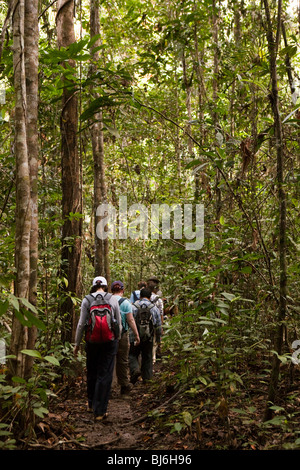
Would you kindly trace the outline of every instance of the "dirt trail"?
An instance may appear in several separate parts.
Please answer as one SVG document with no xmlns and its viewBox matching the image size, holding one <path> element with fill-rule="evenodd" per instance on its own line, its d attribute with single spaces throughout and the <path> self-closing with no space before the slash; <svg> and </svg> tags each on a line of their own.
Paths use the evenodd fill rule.
<svg viewBox="0 0 300 470">
<path fill-rule="evenodd" d="M 58 450 L 113 450 L 158 450 L 178 448 L 178 439 L 155 426 L 155 421 L 148 418 L 148 413 L 156 408 L 170 398 L 170 394 L 158 396 L 157 383 L 161 380 L 160 373 L 161 362 L 154 366 L 153 384 L 146 385 L 138 381 L 133 388 L 129 397 L 125 398 L 120 396 L 119 388 L 114 378 L 108 410 L 108 418 L 101 422 L 95 422 L 93 414 L 87 410 L 86 387 L 85 377 L 77 377 L 75 384 L 68 390 L 60 394 L 50 407 L 50 412 L 47 416 L 39 425 L 40 431 L 36 442 L 30 444 L 30 448 Z"/>
<path fill-rule="evenodd" d="M 75 413 L 69 417 L 70 423 L 73 421 L 74 431 L 77 438 L 84 438 L 82 448 L 95 449 L 135 449 L 139 447 L 138 441 L 142 439 L 145 432 L 143 428 L 136 423 L 136 420 L 143 419 L 145 413 L 140 408 L 143 391 L 141 390 L 142 384 L 137 384 L 130 397 L 126 398 L 121 397 L 116 383 L 114 383 L 108 409 L 108 417 L 102 422 L 95 422 L 93 414 L 87 411 L 86 401 L 85 397 L 75 404 L 71 401 L 70 406 L 74 409 L 74 404 L 77 408 Z M 85 386 L 83 386 L 83 392 L 85 392 Z M 141 394 L 141 399 L 138 395 Z"/>
</svg>

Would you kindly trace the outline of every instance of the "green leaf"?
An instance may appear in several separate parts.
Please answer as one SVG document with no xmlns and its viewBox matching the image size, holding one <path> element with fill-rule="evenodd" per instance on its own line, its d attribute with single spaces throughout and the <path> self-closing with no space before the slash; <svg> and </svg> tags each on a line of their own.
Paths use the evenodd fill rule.
<svg viewBox="0 0 300 470">
<path fill-rule="evenodd" d="M 35 313 L 37 313 L 37 310 L 34 305 L 33 305 L 25 298 L 19 298 L 19 299 L 24 306 L 28 309 Z"/>
<path fill-rule="evenodd" d="M 120 134 L 118 130 L 109 126 L 105 124 L 104 125 L 104 126 L 109 132 L 111 134 L 118 139 L 120 138 Z"/>
<path fill-rule="evenodd" d="M 280 56 L 283 57 L 286 55 L 288 55 L 290 58 L 297 54 L 297 46 L 291 45 L 284 47 L 280 52 Z"/>
<path fill-rule="evenodd" d="M 233 412 L 246 415 L 247 413 L 245 410 L 237 408 L 232 408 L 232 410 Z"/>
<path fill-rule="evenodd" d="M 77 212 L 76 213 L 70 212 L 68 217 L 70 221 L 83 219 L 84 217 L 83 213 Z"/>
<path fill-rule="evenodd" d="M 230 293 L 222 292 L 222 295 L 228 300 L 232 302 L 232 301 L 236 299 L 236 296 L 235 295 Z"/>
<path fill-rule="evenodd" d="M 199 377 L 199 381 L 205 385 L 206 387 L 207 383 L 207 380 L 203 377 Z"/>
<path fill-rule="evenodd" d="M 285 411 L 285 409 L 283 407 L 275 405 L 274 405 L 269 408 L 275 411 Z"/>
<path fill-rule="evenodd" d="M 8 359 L 15 359 L 18 357 L 16 355 L 10 354 L 12 355 L 7 355 L 3 357 L 7 360 Z"/>
<path fill-rule="evenodd" d="M 213 321 L 207 320 L 202 320 L 198 322 L 196 322 L 196 324 L 203 325 L 210 325 L 210 326 L 214 324 Z"/>
<path fill-rule="evenodd" d="M 188 163 L 185 167 L 185 169 L 189 169 L 195 167 L 193 166 L 201 165 L 199 164 L 204 163 L 199 159 L 195 159 Z M 207 163 L 204 164 L 200 166 L 208 165 L 207 164 Z"/>
<path fill-rule="evenodd" d="M 51 356 L 45 356 L 44 359 L 50 363 L 52 363 L 54 365 L 59 366 L 60 364 L 59 362 L 55 357 Z"/>
<path fill-rule="evenodd" d="M 38 351 L 34 350 L 25 349 L 21 351 L 21 353 L 37 358 L 42 359 L 42 358 L 41 354 Z"/>
<path fill-rule="evenodd" d="M 38 416 L 42 418 L 44 418 L 45 414 L 48 414 L 49 412 L 46 408 L 42 407 L 38 407 L 40 408 L 33 408 L 34 413 Z"/>
<path fill-rule="evenodd" d="M 180 432 L 182 430 L 182 426 L 181 423 L 177 422 L 174 424 L 174 430 L 178 432 Z"/>
<path fill-rule="evenodd" d="M 8 300 L 4 300 L 6 301 L 0 302 L 0 316 L 5 314 L 7 312 L 9 305 L 9 304 Z"/>
<path fill-rule="evenodd" d="M 90 40 L 87 45 L 87 48 L 90 49 L 95 43 L 98 39 L 101 39 L 101 35 L 99 34 L 95 35 L 90 39 Z"/>
<path fill-rule="evenodd" d="M 26 384 L 26 380 L 20 377 L 14 376 L 16 377 L 12 377 L 12 381 L 16 383 L 21 383 Z"/>
<path fill-rule="evenodd" d="M 247 274 L 251 274 L 252 272 L 252 267 L 250 266 L 246 266 L 242 268 L 241 271 L 243 273 Z"/>
<path fill-rule="evenodd" d="M 0 431 L 0 436 L 10 436 L 13 434 L 9 431 Z"/>
<path fill-rule="evenodd" d="M 279 417 L 274 417 L 274 418 L 270 420 L 265 422 L 264 424 L 266 425 L 270 424 L 277 425 L 281 425 L 286 421 L 286 417 L 282 416 L 277 416 Z"/>
<path fill-rule="evenodd" d="M 23 313 L 17 310 L 14 311 L 15 316 L 23 326 L 31 327 L 32 325 L 30 321 L 26 320 Z"/>
<path fill-rule="evenodd" d="M 68 46 L 68 49 L 70 58 L 76 59 L 78 55 L 79 52 L 82 51 L 85 46 L 87 42 L 87 39 L 82 39 L 72 43 Z"/>
<path fill-rule="evenodd" d="M 186 425 L 191 426 L 192 424 L 193 419 L 191 414 L 188 412 L 183 412 L 182 415 L 183 415 L 183 419 Z"/>
<path fill-rule="evenodd" d="M 4 300 L 4 302 L 0 302 L 0 316 L 5 314 L 6 313 L 9 306 L 9 304 L 8 300 Z"/>
<path fill-rule="evenodd" d="M 18 298 L 12 294 L 10 294 L 8 298 L 8 300 L 12 306 L 13 306 L 16 311 L 19 311 L 19 307 L 20 309 Z"/>
<path fill-rule="evenodd" d="M 45 331 L 47 327 L 42 320 L 41 320 L 31 312 L 27 310 L 22 310 L 23 314 L 28 320 L 31 324 L 36 326 L 39 329 L 43 331 Z"/>
<path fill-rule="evenodd" d="M 284 355 L 279 355 L 277 351 L 273 350 L 272 352 L 275 356 L 276 355 L 280 362 L 283 362 L 281 363 L 286 364 L 290 359 L 289 355 L 288 354 Z"/>
<path fill-rule="evenodd" d="M 106 95 L 98 98 L 93 101 L 88 108 L 84 111 L 83 112 L 80 117 L 80 120 L 84 121 L 91 118 L 92 116 L 98 112 L 101 108 L 106 107 L 117 106 L 119 103 L 115 97 L 106 96 Z"/>
</svg>

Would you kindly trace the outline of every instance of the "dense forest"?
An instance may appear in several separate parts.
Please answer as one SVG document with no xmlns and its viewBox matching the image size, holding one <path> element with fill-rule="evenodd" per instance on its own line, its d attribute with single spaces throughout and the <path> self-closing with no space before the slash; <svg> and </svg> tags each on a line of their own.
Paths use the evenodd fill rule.
<svg viewBox="0 0 300 470">
<path fill-rule="evenodd" d="M 120 278 L 125 284 L 127 298 L 140 280 L 158 276 L 165 306 L 162 352 L 151 393 L 162 400 L 153 404 L 146 393 L 141 404 L 149 435 L 172 437 L 171 447 L 180 441 L 183 449 L 299 449 L 299 373 L 300 339 L 299 304 L 300 82 L 299 37 L 300 33 L 300 1 L 269 0 L 0 0 L 0 143 L 0 252 L 0 449 L 30 449 L 50 426 L 49 415 L 84 374 L 84 347 L 77 359 L 73 355 L 74 337 L 83 296 L 88 293 L 94 276 L 105 276 L 109 283 Z M 159 408 L 171 395 L 175 398 L 164 407 Z M 147 448 L 158 445 L 148 437 Z"/>
</svg>

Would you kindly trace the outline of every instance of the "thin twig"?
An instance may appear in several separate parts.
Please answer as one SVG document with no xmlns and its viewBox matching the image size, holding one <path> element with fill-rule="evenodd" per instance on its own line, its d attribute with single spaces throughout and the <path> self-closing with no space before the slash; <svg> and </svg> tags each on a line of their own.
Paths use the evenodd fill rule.
<svg viewBox="0 0 300 470">
<path fill-rule="evenodd" d="M 53 0 L 49 5 L 45 7 L 45 8 L 42 12 L 38 17 L 39 20 L 45 13 L 53 4 L 57 2 L 57 0 Z"/>
<path fill-rule="evenodd" d="M 184 388 L 180 388 L 176 393 L 163 403 L 153 410 L 151 410 L 151 413 L 153 413 L 159 410 L 160 409 L 165 407 L 171 402 L 181 393 L 186 389 Z M 148 413 L 134 420 L 129 422 L 122 425 L 121 426 L 121 427 L 125 427 L 133 425 L 143 421 L 151 416 L 149 416 L 149 413 Z"/>
</svg>

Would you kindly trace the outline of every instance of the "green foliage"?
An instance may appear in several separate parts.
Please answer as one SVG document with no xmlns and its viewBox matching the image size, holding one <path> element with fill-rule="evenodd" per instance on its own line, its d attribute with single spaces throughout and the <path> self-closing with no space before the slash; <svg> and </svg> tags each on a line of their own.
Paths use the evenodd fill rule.
<svg viewBox="0 0 300 470">
<path fill-rule="evenodd" d="M 35 426 L 36 422 L 44 418 L 49 412 L 49 408 L 51 401 L 56 399 L 56 392 L 57 384 L 61 384 L 66 380 L 73 375 L 72 368 L 75 362 L 72 345 L 68 344 L 63 345 L 61 344 L 51 349 L 46 349 L 47 353 L 42 352 L 46 345 L 40 343 L 39 350 L 24 350 L 20 353 L 27 355 L 35 359 L 33 376 L 27 380 L 20 377 L 13 377 L 8 381 L 6 374 L 2 373 L 0 376 L 0 415 L 2 424 L 2 431 L 0 428 L 0 447 L 5 448 L 14 448 L 15 441 L 13 437 L 21 438 L 25 437 L 29 438 L 35 435 Z"/>
<path fill-rule="evenodd" d="M 170 432 L 171 434 L 175 432 L 179 433 L 184 430 L 186 429 L 190 429 L 193 421 L 193 417 L 192 416 L 187 410 L 183 412 L 176 415 L 172 416 L 172 420 L 176 421 L 171 423 L 167 425 L 171 427 Z"/>
<path fill-rule="evenodd" d="M 31 437 L 34 433 L 34 426 L 37 418 L 43 418 L 48 412 L 48 406 L 50 397 L 54 396 L 53 391 L 47 387 L 47 383 L 56 376 L 50 369 L 47 373 L 47 369 L 44 364 L 43 373 L 41 368 L 36 370 L 36 375 L 28 380 L 18 377 L 12 377 L 11 382 L 7 384 L 7 379 L 3 373 L 0 378 L 0 405 L 1 419 L 2 423 L 10 423 L 11 434 L 19 438 L 23 436 Z M 5 440 L 3 444 L 5 446 L 8 444 Z"/>
<path fill-rule="evenodd" d="M 13 450 L 17 447 L 15 445 L 16 441 L 17 440 L 13 439 L 13 435 L 11 431 L 9 430 L 10 426 L 4 423 L 0 423 L 0 449 L 3 450 Z"/>
<path fill-rule="evenodd" d="M 120 195 L 127 195 L 129 204 L 142 201 L 149 209 L 151 203 L 181 204 L 202 202 L 205 207 L 205 244 L 199 252 L 188 252 L 175 240 L 110 240 L 111 277 L 125 280 L 127 296 L 140 280 L 155 272 L 162 280 L 162 291 L 168 303 L 178 306 L 179 314 L 164 324 L 164 344 L 166 353 L 172 358 L 177 382 L 185 386 L 188 396 L 197 398 L 202 394 L 214 394 L 205 411 L 216 412 L 220 397 L 237 398 L 249 385 L 251 367 L 258 366 L 260 383 L 266 387 L 272 353 L 279 278 L 276 155 L 269 77 L 269 56 L 264 27 L 264 14 L 257 2 L 218 2 L 214 13 L 210 0 L 199 2 L 117 0 L 113 2 L 101 2 L 101 38 L 89 36 L 89 4 L 83 0 L 80 10 L 80 38 L 68 48 L 57 49 L 53 11 L 49 7 L 40 18 L 39 59 L 39 259 L 37 307 L 13 295 L 15 218 L 15 164 L 13 152 L 14 107 L 12 45 L 9 39 L 3 45 L 0 78 L 5 87 L 6 102 L 0 104 L 0 183 L 0 336 L 9 345 L 13 314 L 23 326 L 39 328 L 36 349 L 23 352 L 35 359 L 36 380 L 3 385 L 1 401 L 18 416 L 22 411 L 41 417 L 48 406 L 47 392 L 60 364 L 60 373 L 65 376 L 72 373 L 72 346 L 59 344 L 63 320 L 58 315 L 62 288 L 79 310 L 80 300 L 68 290 L 69 281 L 61 275 L 61 205 L 60 118 L 62 89 L 67 85 L 79 97 L 78 144 L 82 166 L 83 212 L 70 213 L 70 220 L 84 218 L 82 265 L 83 293 L 88 290 L 94 273 L 93 156 L 89 131 L 98 110 L 103 112 L 105 175 L 108 201 L 116 205 Z M 288 317 L 286 323 L 288 336 L 299 337 L 299 180 L 299 98 L 291 93 L 286 59 L 290 59 L 293 78 L 299 75 L 299 62 L 296 19 L 285 13 L 287 40 L 280 43 L 277 59 L 281 114 L 283 120 L 288 224 L 287 262 L 288 266 Z M 168 427 L 172 432 L 186 431 L 198 414 L 192 407 L 173 414 Z M 273 408 L 275 420 L 267 425 L 279 425 L 285 432 L 291 413 Z M 96 70 L 91 73 L 91 51 L 97 39 L 101 40 Z M 254 421 L 251 403 L 246 403 L 243 420 Z M 213 13 L 218 15 L 218 44 L 214 42 Z M 279 358 L 283 368 L 290 363 L 290 352 L 285 351 Z M 12 436 L 2 434 L 7 447 L 13 445 Z M 4 20 L 7 5 L 0 1 L 0 15 Z M 71 251 L 74 240 L 71 233 L 67 243 Z M 12 430 L 2 425 L 0 434 Z M 216 205 L 220 195 L 220 212 Z"/>
</svg>

